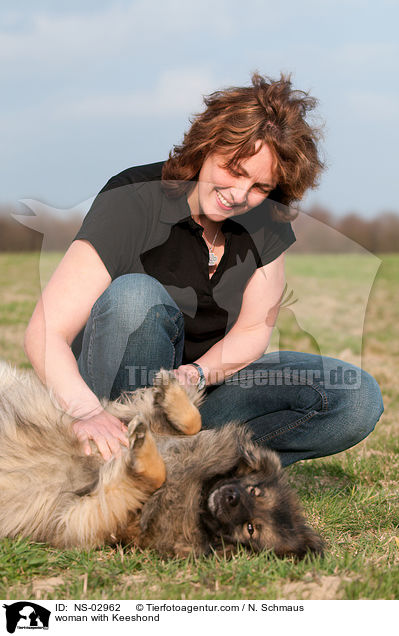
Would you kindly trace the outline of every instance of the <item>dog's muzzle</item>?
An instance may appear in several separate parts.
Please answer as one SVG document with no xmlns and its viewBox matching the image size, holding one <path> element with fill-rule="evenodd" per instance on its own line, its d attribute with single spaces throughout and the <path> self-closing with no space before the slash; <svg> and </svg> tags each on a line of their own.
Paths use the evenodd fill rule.
<svg viewBox="0 0 399 636">
<path fill-rule="evenodd" d="M 234 485 L 228 484 L 215 489 L 211 492 L 208 498 L 208 507 L 211 513 L 216 517 L 238 506 L 241 500 L 241 494 L 239 488 Z"/>
</svg>

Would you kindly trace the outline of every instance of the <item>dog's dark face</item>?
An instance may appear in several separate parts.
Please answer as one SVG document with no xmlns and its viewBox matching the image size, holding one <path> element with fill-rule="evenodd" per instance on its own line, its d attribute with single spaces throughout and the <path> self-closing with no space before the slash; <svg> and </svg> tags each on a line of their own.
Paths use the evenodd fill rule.
<svg viewBox="0 0 399 636">
<path fill-rule="evenodd" d="M 219 477 L 206 484 L 203 493 L 203 500 L 201 520 L 208 534 L 211 546 L 216 548 L 221 545 L 234 547 L 240 544 L 257 552 L 267 549 L 273 550 L 278 556 L 293 555 L 302 558 L 307 552 L 322 553 L 322 542 L 319 536 L 307 526 L 301 512 L 297 499 L 287 484 L 276 455 L 265 449 L 257 449 L 255 453 L 247 456 L 229 476 Z"/>
</svg>

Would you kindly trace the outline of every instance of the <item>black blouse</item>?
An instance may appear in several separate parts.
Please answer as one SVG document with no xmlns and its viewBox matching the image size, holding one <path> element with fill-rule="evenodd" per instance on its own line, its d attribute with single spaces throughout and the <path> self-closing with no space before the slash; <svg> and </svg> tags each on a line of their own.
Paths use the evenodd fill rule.
<svg viewBox="0 0 399 636">
<path fill-rule="evenodd" d="M 256 269 L 274 260 L 296 240 L 290 224 L 274 221 L 271 216 L 271 202 L 266 199 L 261 205 L 242 215 L 226 219 L 221 228 L 225 236 L 224 254 L 214 274 L 209 278 L 208 249 L 202 236 L 203 228 L 192 219 L 186 196 L 173 199 L 167 196 L 160 185 L 162 162 L 127 169 L 111 179 L 96 198 L 75 239 L 85 239 L 93 245 L 113 279 L 128 273 L 147 273 L 162 283 L 183 313 L 185 324 L 185 342 L 183 363 L 194 361 L 225 335 L 238 317 L 246 284 Z"/>
</svg>

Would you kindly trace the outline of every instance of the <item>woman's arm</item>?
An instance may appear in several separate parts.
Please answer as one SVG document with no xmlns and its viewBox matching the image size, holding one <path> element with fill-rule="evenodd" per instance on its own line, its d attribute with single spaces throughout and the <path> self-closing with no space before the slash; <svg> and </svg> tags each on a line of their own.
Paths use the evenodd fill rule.
<svg viewBox="0 0 399 636">
<path fill-rule="evenodd" d="M 92 306 L 111 282 L 111 277 L 96 251 L 90 243 L 78 240 L 73 242 L 46 287 L 35 309 L 25 334 L 25 350 L 37 374 L 45 385 L 53 391 L 61 407 L 77 420 L 74 424 L 74 429 L 78 437 L 83 443 L 85 452 L 90 453 L 89 439 L 94 440 L 105 459 L 120 451 L 119 441 L 127 445 L 123 424 L 118 420 L 104 411 L 99 401 L 80 376 L 77 363 L 70 347 L 75 337 L 87 322 Z"/>
<path fill-rule="evenodd" d="M 241 310 L 236 322 L 224 338 L 211 347 L 207 352 L 196 361 L 203 369 L 207 384 L 214 384 L 233 374 L 259 358 L 265 351 L 269 343 L 273 327 L 276 321 L 285 284 L 284 253 L 276 259 L 262 268 L 258 268 L 249 281 L 244 292 Z M 189 381 L 196 382 L 198 378 L 198 373 L 192 365 L 181 365 L 177 371 L 177 376 L 183 380 L 187 376 Z"/>
</svg>

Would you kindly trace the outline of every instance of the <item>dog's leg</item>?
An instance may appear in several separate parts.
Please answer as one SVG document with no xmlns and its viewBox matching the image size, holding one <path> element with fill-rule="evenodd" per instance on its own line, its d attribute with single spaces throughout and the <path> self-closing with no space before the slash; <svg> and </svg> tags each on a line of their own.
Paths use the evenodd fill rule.
<svg viewBox="0 0 399 636">
<path fill-rule="evenodd" d="M 159 453 L 153 436 L 141 415 L 136 415 L 131 421 L 128 426 L 128 432 L 130 451 L 127 455 L 127 464 L 132 475 L 136 476 L 142 481 L 147 481 L 151 486 L 153 491 L 160 487 L 164 482 L 166 477 L 166 470 L 164 461 Z"/>
<path fill-rule="evenodd" d="M 154 404 L 159 407 L 173 427 L 179 432 L 188 435 L 192 435 L 198 433 L 201 428 L 201 417 L 197 407 L 201 402 L 202 394 L 194 387 L 182 387 L 172 372 L 162 370 L 158 372 L 154 381 Z"/>
<path fill-rule="evenodd" d="M 154 491 L 162 485 L 166 476 L 165 465 L 158 451 L 153 437 L 146 424 L 140 416 L 136 415 L 128 426 L 129 449 L 120 456 L 109 461 L 101 466 L 98 481 L 89 492 L 81 496 L 75 493 L 65 514 L 65 508 L 59 520 L 55 544 L 62 546 L 73 546 L 92 547 L 109 542 L 114 542 L 121 536 L 125 534 L 124 530 L 134 516 Z"/>
<path fill-rule="evenodd" d="M 198 391 L 196 387 L 180 385 L 173 372 L 161 369 L 155 376 L 153 387 L 124 393 L 117 401 L 105 403 L 106 410 L 122 421 L 128 422 L 133 415 L 139 411 L 145 418 L 150 428 L 154 433 L 162 435 L 172 435 L 177 433 L 192 435 L 200 431 L 201 425 L 201 418 L 198 408 L 202 401 L 202 392 Z"/>
</svg>

